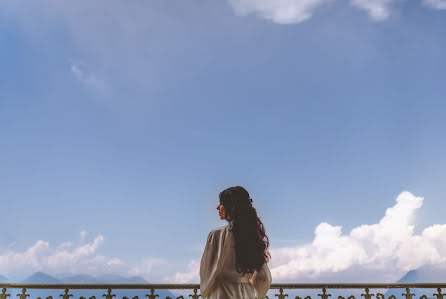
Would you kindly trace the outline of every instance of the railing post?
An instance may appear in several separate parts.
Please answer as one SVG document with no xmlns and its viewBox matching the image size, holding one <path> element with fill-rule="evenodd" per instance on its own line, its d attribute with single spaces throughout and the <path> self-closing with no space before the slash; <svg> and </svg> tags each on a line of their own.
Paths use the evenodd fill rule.
<svg viewBox="0 0 446 299">
<path fill-rule="evenodd" d="M 280 288 L 279 293 L 280 291 L 280 294 L 276 294 L 274 295 L 278 297 L 278 299 L 283 299 L 289 295 L 287 294 L 283 294 L 283 288 Z"/>
<path fill-rule="evenodd" d="M 111 294 L 111 289 L 109 288 L 107 292 L 107 294 L 103 294 L 102 296 L 106 298 L 104 299 L 112 299 L 113 297 L 117 297 L 116 296 L 115 294 Z"/>
<path fill-rule="evenodd" d="M 194 293 L 195 294 L 191 295 L 188 296 L 193 298 L 191 299 L 197 299 L 202 296 L 200 295 L 202 294 L 198 295 L 197 294 L 197 289 L 194 289 Z"/>
<path fill-rule="evenodd" d="M 436 294 L 432 294 L 438 298 L 436 299 L 443 299 L 443 298 L 446 294 L 442 293 L 441 292 L 441 288 L 437 288 L 438 293 Z"/>
<path fill-rule="evenodd" d="M 67 289 L 69 288 L 65 289 L 65 293 L 63 294 L 58 295 L 63 298 L 61 299 L 70 299 L 68 298 L 74 296 L 71 294 L 67 294 L 69 293 L 69 289 Z M 20 299 L 22 299 L 21 297 Z"/>
<path fill-rule="evenodd" d="M 321 299 L 329 299 L 327 298 L 331 296 L 331 294 L 326 294 L 326 288 L 324 288 L 322 289 L 323 293 L 322 294 L 318 294 L 319 297 L 320 295 Z"/>
<path fill-rule="evenodd" d="M 375 295 L 373 294 L 369 294 L 369 288 L 365 288 L 366 294 L 361 294 L 361 296 L 364 296 L 364 299 L 372 299 L 371 297 Z"/>
<path fill-rule="evenodd" d="M 412 299 L 412 297 L 416 294 L 410 293 L 410 288 L 406 288 L 406 293 L 401 294 L 407 298 L 405 299 Z"/>
<path fill-rule="evenodd" d="M 19 295 L 19 299 L 27 299 L 25 298 L 31 296 L 28 294 L 26 294 L 26 288 L 23 288 L 22 290 L 22 294 L 17 294 L 18 297 Z"/>
<path fill-rule="evenodd" d="M 2 292 L 0 295 L 0 299 L 7 299 L 5 298 L 10 297 L 10 294 L 6 294 L 7 289 L 5 287 L 4 289 L 3 287 Z"/>
<path fill-rule="evenodd" d="M 151 292 L 150 296 L 149 294 L 144 295 L 150 299 L 155 299 L 155 298 L 160 296 L 156 294 L 154 294 L 154 290 L 152 287 Z"/>
</svg>

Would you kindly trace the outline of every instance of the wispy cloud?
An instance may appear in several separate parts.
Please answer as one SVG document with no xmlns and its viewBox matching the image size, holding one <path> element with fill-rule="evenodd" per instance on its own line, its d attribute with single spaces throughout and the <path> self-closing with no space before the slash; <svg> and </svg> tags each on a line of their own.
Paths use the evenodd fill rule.
<svg viewBox="0 0 446 299">
<path fill-rule="evenodd" d="M 253 14 L 261 18 L 271 21 L 278 24 L 297 24 L 305 21 L 311 18 L 317 9 L 335 0 L 228 0 L 237 15 L 243 16 Z M 397 0 L 350 0 L 351 6 L 366 11 L 369 17 L 374 21 L 383 21 L 389 18 L 392 12 L 392 4 Z M 445 0 L 425 0 L 429 6 L 439 9 L 443 9 L 446 7 Z"/>
<path fill-rule="evenodd" d="M 80 241 L 83 242 L 86 238 L 88 234 L 89 233 L 85 230 L 82 230 L 80 233 Z"/>
<path fill-rule="evenodd" d="M 441 10 L 446 10 L 446 0 L 424 0 L 423 3 L 428 6 L 434 9 Z"/>
<path fill-rule="evenodd" d="M 83 273 L 93 275 L 100 275 L 110 273 L 118 273 L 125 276 L 139 275 L 145 277 L 149 276 L 154 266 L 166 263 L 165 259 L 155 258 L 143 258 L 137 267 L 128 264 L 116 257 L 107 257 L 98 253 L 104 242 L 104 237 L 100 234 L 88 243 L 76 245 L 70 241 L 62 243 L 56 246 L 51 246 L 49 242 L 40 240 L 24 251 L 18 251 L 9 245 L 6 249 L 0 249 L 0 267 L 2 274 L 14 277 L 22 277 L 36 271 L 43 271 L 52 274 L 62 273 L 69 274 L 79 274 Z M 79 234 L 85 238 L 88 232 L 83 231 Z"/>
<path fill-rule="evenodd" d="M 74 62 L 76 61 L 70 59 L 69 61 L 70 63 L 70 69 L 71 71 L 74 75 L 76 79 L 86 85 L 97 88 L 103 88 L 104 86 L 104 82 L 90 72 L 88 70 L 84 62 Z"/>
<path fill-rule="evenodd" d="M 260 17 L 274 22 L 280 24 L 293 24 L 300 23 L 309 19 L 317 8 L 331 1 L 332 0 L 228 0 L 234 9 L 235 13 L 242 16 L 250 14 L 254 14 Z"/>
<path fill-rule="evenodd" d="M 128 273 L 132 276 L 141 276 L 145 277 L 146 276 L 150 273 L 152 272 L 154 267 L 162 265 L 165 265 L 169 262 L 163 258 L 143 258 L 141 261 L 139 266 L 131 268 Z"/>
<path fill-rule="evenodd" d="M 170 282 L 177 283 L 185 283 L 198 282 L 199 280 L 199 273 L 200 261 L 198 260 L 192 260 L 188 263 L 187 270 L 184 272 L 178 272 L 171 276 L 166 277 L 165 280 Z"/>
<path fill-rule="evenodd" d="M 351 5 L 367 12 L 370 18 L 375 21 L 382 21 L 387 19 L 391 14 L 391 6 L 394 0 L 352 0 Z"/>
</svg>

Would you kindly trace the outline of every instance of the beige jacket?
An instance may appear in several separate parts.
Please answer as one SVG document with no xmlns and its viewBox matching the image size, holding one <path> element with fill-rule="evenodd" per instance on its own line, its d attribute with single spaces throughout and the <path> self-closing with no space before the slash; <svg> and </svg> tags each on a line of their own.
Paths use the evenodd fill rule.
<svg viewBox="0 0 446 299">
<path fill-rule="evenodd" d="M 206 246 L 201 260 L 200 271 L 200 286 L 202 298 L 217 299 L 264 299 L 271 284 L 271 275 L 267 264 L 265 263 L 260 271 L 256 271 L 252 274 L 246 274 L 243 276 L 235 270 L 236 261 L 233 235 L 229 228 L 230 224 L 216 229 L 209 233 Z"/>
</svg>

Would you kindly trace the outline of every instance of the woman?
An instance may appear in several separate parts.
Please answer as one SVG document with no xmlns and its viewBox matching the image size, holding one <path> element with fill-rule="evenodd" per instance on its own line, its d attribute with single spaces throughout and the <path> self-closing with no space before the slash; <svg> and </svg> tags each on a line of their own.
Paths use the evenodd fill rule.
<svg viewBox="0 0 446 299">
<path fill-rule="evenodd" d="M 227 220 L 229 224 L 211 231 L 207 239 L 207 243 L 201 260 L 200 271 L 200 286 L 202 298 L 217 299 L 264 299 L 271 283 L 271 275 L 267 263 L 270 257 L 268 250 L 269 242 L 262 223 L 258 217 L 248 193 L 244 188 L 238 186 L 229 188 L 221 192 L 219 196 L 220 203 L 218 208 L 221 220 Z"/>
</svg>

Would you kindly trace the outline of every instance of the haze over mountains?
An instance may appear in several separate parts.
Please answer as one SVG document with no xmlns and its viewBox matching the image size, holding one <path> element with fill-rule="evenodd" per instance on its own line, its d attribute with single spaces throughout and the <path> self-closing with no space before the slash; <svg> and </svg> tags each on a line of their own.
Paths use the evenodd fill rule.
<svg viewBox="0 0 446 299">
<path fill-rule="evenodd" d="M 37 272 L 19 282 L 26 283 L 51 284 L 71 284 L 69 283 L 78 284 L 150 284 L 142 277 L 138 276 L 126 277 L 116 274 L 107 274 L 99 276 L 98 277 L 86 274 L 67 275 L 61 274 L 56 276 L 52 276 L 42 272 Z M 446 282 L 446 269 L 444 268 L 429 267 L 425 266 L 418 269 L 409 271 L 400 279 L 395 283 L 441 283 Z M 19 281 L 10 281 L 5 275 L 0 275 L 0 282 L 12 282 L 16 283 Z M 338 281 L 340 284 L 343 280 L 341 276 Z M 351 282 L 349 281 L 343 281 L 346 282 Z"/>
<path fill-rule="evenodd" d="M 115 274 L 108 274 L 96 277 L 86 274 L 81 274 L 69 276 L 61 276 L 57 278 L 42 272 L 37 272 L 21 281 L 22 283 L 39 284 L 150 284 L 144 278 L 137 276 L 125 277 Z M 53 298 L 58 298 L 62 290 L 30 290 L 32 289 L 26 291 L 31 295 L 31 298 L 40 297 L 45 298 L 49 296 L 53 296 Z M 117 298 L 121 298 L 125 296 L 132 298 L 136 295 L 143 299 L 148 290 L 140 289 L 142 290 L 115 290 L 111 293 L 116 294 Z M 91 297 L 93 295 L 100 299 L 105 292 L 105 290 L 69 290 L 76 297 L 83 296 L 87 298 Z M 157 294 L 164 298 L 167 296 L 174 298 L 176 296 L 167 290 L 157 290 Z M 8 290 L 11 294 L 12 298 L 15 298 L 19 290 L 12 290 Z M 0 275 L 0 282 L 13 282 L 8 280 L 7 277 Z"/>
<path fill-rule="evenodd" d="M 53 284 L 62 284 L 66 283 L 81 284 L 146 284 L 150 283 L 143 278 L 138 276 L 126 277 L 121 276 L 116 274 L 108 274 L 97 277 L 92 276 L 87 274 L 81 274 L 70 276 L 62 276 L 57 278 L 42 272 L 36 272 L 21 282 L 26 283 Z"/>
</svg>

